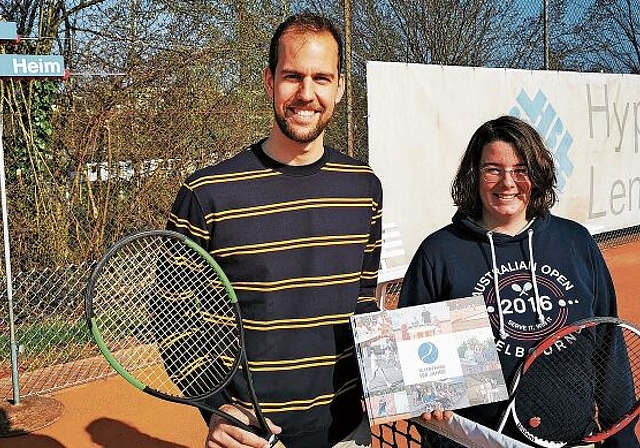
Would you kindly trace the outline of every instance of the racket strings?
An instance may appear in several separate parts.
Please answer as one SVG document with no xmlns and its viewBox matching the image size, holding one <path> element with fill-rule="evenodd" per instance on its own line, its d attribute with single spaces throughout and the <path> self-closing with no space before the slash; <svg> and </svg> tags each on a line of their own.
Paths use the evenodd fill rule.
<svg viewBox="0 0 640 448">
<path fill-rule="evenodd" d="M 552 442 L 565 443 L 576 443 L 607 432 L 638 406 L 640 362 L 640 337 L 633 331 L 617 325 L 601 324 L 591 327 L 578 329 L 556 341 L 532 361 L 522 375 L 515 397 L 514 417 L 519 428 L 532 440 L 543 446 L 553 446 Z"/>
<path fill-rule="evenodd" d="M 181 241 L 164 236 L 151 235 L 130 242 L 120 247 L 105 264 L 99 282 L 95 285 L 94 311 L 105 345 L 124 369 L 149 388 L 168 395 L 191 398 L 207 396 L 225 384 L 236 368 L 240 349 L 240 339 L 236 312 L 216 271 L 195 251 Z"/>
<path fill-rule="evenodd" d="M 606 432 L 621 422 L 638 407 L 640 396 L 640 336 L 631 328 L 624 325 L 600 325 L 598 334 L 602 343 L 599 348 L 598 356 L 600 373 L 597 378 L 597 414 L 600 432 Z"/>
<path fill-rule="evenodd" d="M 593 335 L 584 334 L 579 337 L 572 335 L 558 341 L 535 359 L 523 374 L 516 392 L 514 415 L 517 424 L 523 432 L 541 440 L 566 442 L 581 439 L 592 432 L 594 424 L 593 405 L 595 390 L 595 382 L 588 380 L 594 376 L 594 367 L 591 362 L 594 340 Z"/>
</svg>

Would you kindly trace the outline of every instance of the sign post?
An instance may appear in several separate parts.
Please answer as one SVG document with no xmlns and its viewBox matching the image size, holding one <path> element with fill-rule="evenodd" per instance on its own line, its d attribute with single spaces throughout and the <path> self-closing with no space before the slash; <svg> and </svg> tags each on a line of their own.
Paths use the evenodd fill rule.
<svg viewBox="0 0 640 448">
<path fill-rule="evenodd" d="M 0 190 L 2 213 L 5 268 L 7 287 L 8 313 L 10 328 L 10 340 L 13 401 L 14 406 L 20 404 L 19 382 L 17 357 L 18 353 L 18 346 L 15 335 L 13 308 L 13 298 L 9 233 L 8 220 L 6 186 L 3 139 L 3 115 L 4 79 L 67 79 L 69 74 L 64 65 L 63 56 L 44 55 L 0 54 Z M 0 22 L 0 44 L 8 42 L 20 42 L 16 24 L 12 22 Z"/>
</svg>

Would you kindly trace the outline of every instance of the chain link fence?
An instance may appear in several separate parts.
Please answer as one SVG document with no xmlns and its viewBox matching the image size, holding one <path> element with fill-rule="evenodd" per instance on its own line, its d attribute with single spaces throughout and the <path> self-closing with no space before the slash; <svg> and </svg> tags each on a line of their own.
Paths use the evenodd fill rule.
<svg viewBox="0 0 640 448">
<path fill-rule="evenodd" d="M 88 263 L 73 266 L 17 273 L 12 280 L 12 298 L 20 394 L 25 396 L 34 394 L 49 393 L 58 389 L 78 384 L 104 375 L 105 371 L 100 372 L 96 361 L 97 351 L 84 322 L 84 288 L 92 266 Z M 12 398 L 11 351 L 9 332 L 10 325 L 7 307 L 3 307 L 0 317 L 0 329 L 0 397 L 7 399 Z M 2 292 L 6 298 L 7 292 L 4 288 Z"/>
</svg>

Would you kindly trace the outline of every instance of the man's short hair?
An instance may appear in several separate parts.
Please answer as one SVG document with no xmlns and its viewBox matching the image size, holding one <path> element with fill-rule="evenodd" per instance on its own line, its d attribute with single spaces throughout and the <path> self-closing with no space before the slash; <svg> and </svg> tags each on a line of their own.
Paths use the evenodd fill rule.
<svg viewBox="0 0 640 448">
<path fill-rule="evenodd" d="M 279 46 L 281 37 L 288 31 L 321 33 L 322 32 L 329 32 L 334 38 L 338 45 L 338 72 L 340 73 L 343 61 L 343 41 L 339 30 L 327 17 L 317 14 L 309 12 L 303 12 L 301 13 L 292 15 L 279 25 L 272 38 L 270 43 L 268 67 L 271 73 L 275 74 L 279 56 Z"/>
</svg>

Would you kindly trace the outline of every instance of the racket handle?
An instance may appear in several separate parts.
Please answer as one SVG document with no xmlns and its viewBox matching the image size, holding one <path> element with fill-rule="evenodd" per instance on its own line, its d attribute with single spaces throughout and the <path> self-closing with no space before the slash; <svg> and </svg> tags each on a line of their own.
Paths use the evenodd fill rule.
<svg viewBox="0 0 640 448">
<path fill-rule="evenodd" d="M 275 448 L 286 448 L 284 444 L 280 441 L 276 435 L 272 434 L 268 441 L 270 443 L 270 447 Z"/>
<path fill-rule="evenodd" d="M 262 437 L 266 438 L 267 442 L 269 442 L 269 447 L 274 448 L 286 448 L 284 444 L 280 441 L 277 435 L 271 433 L 265 434 L 264 430 L 258 426 L 254 425 L 249 425 L 253 429 L 253 433 L 261 436 Z"/>
</svg>

